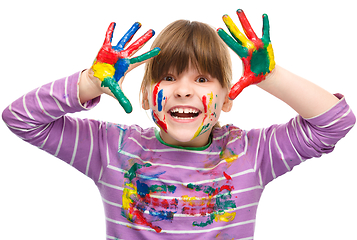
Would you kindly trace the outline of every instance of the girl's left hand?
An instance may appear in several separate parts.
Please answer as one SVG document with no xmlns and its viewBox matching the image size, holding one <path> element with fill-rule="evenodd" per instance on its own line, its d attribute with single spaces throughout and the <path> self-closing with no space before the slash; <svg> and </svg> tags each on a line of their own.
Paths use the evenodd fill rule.
<svg viewBox="0 0 357 240">
<path fill-rule="evenodd" d="M 264 14 L 263 17 L 263 35 L 260 40 L 252 28 L 242 9 L 237 10 L 237 14 L 241 23 L 246 36 L 240 32 L 240 31 L 228 15 L 223 15 L 223 20 L 228 28 L 234 39 L 230 36 L 221 28 L 217 30 L 219 35 L 222 39 L 242 60 L 244 68 L 243 76 L 240 79 L 231 89 L 228 97 L 233 100 L 237 97 L 244 88 L 252 84 L 257 84 L 264 80 L 275 67 L 274 55 L 272 45 L 270 39 L 268 15 Z"/>
</svg>

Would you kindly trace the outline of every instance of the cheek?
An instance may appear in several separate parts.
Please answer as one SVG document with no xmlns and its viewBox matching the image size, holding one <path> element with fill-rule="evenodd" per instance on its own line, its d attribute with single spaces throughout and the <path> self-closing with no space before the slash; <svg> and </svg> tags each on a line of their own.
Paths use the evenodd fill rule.
<svg viewBox="0 0 357 240">
<path fill-rule="evenodd" d="M 164 95 L 164 89 L 159 89 L 161 81 L 156 84 L 155 85 L 152 92 L 152 109 L 157 109 L 158 112 L 161 112 L 163 110 L 163 106 L 165 103 L 166 97 Z"/>
<path fill-rule="evenodd" d="M 217 113 L 217 106 L 219 106 L 219 99 L 217 95 L 211 92 L 212 93 L 203 96 L 202 99 L 203 104 L 205 113 L 205 118 L 206 122 L 211 122 L 217 120 L 218 113 L 217 115 L 216 111 Z"/>
<path fill-rule="evenodd" d="M 159 88 L 161 82 L 158 82 L 158 83 L 154 85 L 152 93 L 152 102 L 150 105 L 152 117 L 153 121 L 163 130 L 167 133 L 167 126 L 165 116 L 164 114 L 159 114 L 163 112 L 165 101 L 166 103 L 166 98 L 164 95 L 164 90 Z"/>
</svg>

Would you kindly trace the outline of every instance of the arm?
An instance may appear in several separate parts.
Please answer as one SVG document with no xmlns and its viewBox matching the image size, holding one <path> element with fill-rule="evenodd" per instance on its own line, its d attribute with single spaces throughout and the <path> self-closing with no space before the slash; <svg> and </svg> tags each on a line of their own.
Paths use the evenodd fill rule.
<svg viewBox="0 0 357 240">
<path fill-rule="evenodd" d="M 108 149 L 109 144 L 113 149 L 113 153 L 117 151 L 117 145 L 114 139 L 118 139 L 116 127 L 111 128 L 114 124 L 86 119 L 73 118 L 65 114 L 69 113 L 73 113 L 89 109 L 95 106 L 99 101 L 99 96 L 103 93 L 112 94 L 109 88 L 101 87 L 101 76 L 97 71 L 97 77 L 94 76 L 94 70 L 90 69 L 42 86 L 26 94 L 9 105 L 3 112 L 2 116 L 4 121 L 11 131 L 25 141 L 63 160 L 85 174 L 93 179 L 98 180 L 102 158 L 105 166 L 107 160 L 106 151 L 99 151 L 102 149 Z M 113 71 L 113 80 L 118 72 L 120 79 L 129 71 L 145 60 L 140 56 L 136 58 L 129 58 L 140 46 L 126 55 L 125 50 L 121 51 L 121 56 L 125 56 L 125 61 L 134 64 L 128 64 L 127 68 L 119 68 L 126 71 Z M 97 56 L 95 63 L 100 64 L 107 64 L 98 61 L 105 58 Z M 106 57 L 116 55 L 117 51 L 112 54 L 104 54 Z M 103 54 L 103 46 L 98 55 Z M 112 68 L 115 70 L 113 61 Z M 132 49 L 130 45 L 127 49 Z M 114 80 L 118 86 L 120 85 Z"/>
<path fill-rule="evenodd" d="M 339 140 L 345 136 L 354 125 L 356 120 L 354 114 L 340 94 L 341 100 L 314 84 L 280 67 L 275 65 L 274 56 L 270 41 L 268 16 L 263 14 L 263 37 L 258 39 L 241 9 L 237 13 L 247 37 L 241 33 L 229 17 L 226 14 L 223 18 L 234 39 L 219 28 L 218 33 L 231 49 L 236 52 L 242 60 L 244 68 L 243 77 L 231 88 L 230 97 L 234 98 L 246 87 L 252 84 L 256 84 L 261 88 L 280 99 L 297 111 L 300 114 L 285 124 L 275 125 L 265 129 L 253 129 L 247 134 L 249 139 L 247 155 L 254 160 L 254 168 L 258 173 L 260 184 L 264 186 L 277 177 L 289 171 L 295 166 L 312 157 L 319 157 L 323 154 L 331 152 Z"/>
<path fill-rule="evenodd" d="M 286 103 L 296 111 L 300 115 L 304 118 L 312 118 L 325 112 L 334 106 L 339 100 L 339 99 L 325 90 L 311 82 L 288 71 L 277 65 L 273 72 L 262 82 L 256 85 L 268 92 Z"/>
</svg>

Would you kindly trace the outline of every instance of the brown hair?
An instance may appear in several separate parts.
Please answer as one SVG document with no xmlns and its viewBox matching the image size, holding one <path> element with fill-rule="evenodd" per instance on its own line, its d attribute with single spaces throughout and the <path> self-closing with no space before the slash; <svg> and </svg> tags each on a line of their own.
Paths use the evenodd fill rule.
<svg viewBox="0 0 357 240">
<path fill-rule="evenodd" d="M 214 29 L 208 25 L 200 22 L 184 20 L 179 20 L 170 24 L 160 33 L 152 44 L 152 49 L 158 46 L 161 50 L 159 55 L 149 60 L 146 65 L 145 72 L 141 87 L 142 91 L 154 82 L 158 82 L 161 78 L 171 70 L 174 70 L 177 75 L 187 70 L 190 64 L 198 69 L 199 72 L 209 74 L 213 77 L 218 79 L 223 87 L 230 89 L 232 76 L 231 61 L 228 49 L 224 42 L 220 38 Z"/>
</svg>

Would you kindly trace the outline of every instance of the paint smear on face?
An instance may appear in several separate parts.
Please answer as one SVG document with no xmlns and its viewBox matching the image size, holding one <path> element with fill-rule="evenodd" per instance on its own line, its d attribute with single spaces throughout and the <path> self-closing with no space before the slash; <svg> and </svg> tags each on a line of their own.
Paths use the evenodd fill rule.
<svg viewBox="0 0 357 240">
<path fill-rule="evenodd" d="M 159 86 L 161 82 L 161 81 L 157 83 L 154 88 L 152 98 L 153 96 L 153 106 L 156 106 L 157 101 L 155 100 L 157 100 L 157 96 L 159 91 Z"/>
<path fill-rule="evenodd" d="M 164 99 L 163 94 L 163 89 L 161 89 L 158 93 L 157 99 L 158 105 L 158 111 L 161 112 L 163 107 L 162 108 L 162 103 Z"/>
<path fill-rule="evenodd" d="M 160 128 L 166 132 L 167 132 L 167 125 L 165 119 L 165 115 L 163 120 L 162 121 L 159 117 L 155 112 L 155 111 L 152 110 L 152 117 L 154 121 Z"/>
<path fill-rule="evenodd" d="M 203 96 L 202 97 L 202 101 L 204 108 L 205 114 L 202 122 L 200 126 L 194 135 L 192 139 L 193 139 L 209 130 L 211 125 L 210 123 L 204 124 L 205 121 L 208 116 L 211 116 L 211 109 L 213 98 L 213 94 L 212 91 L 209 95 L 208 93 L 207 96 L 209 96 L 209 100 L 207 105 L 207 99 L 206 95 Z"/>
</svg>

